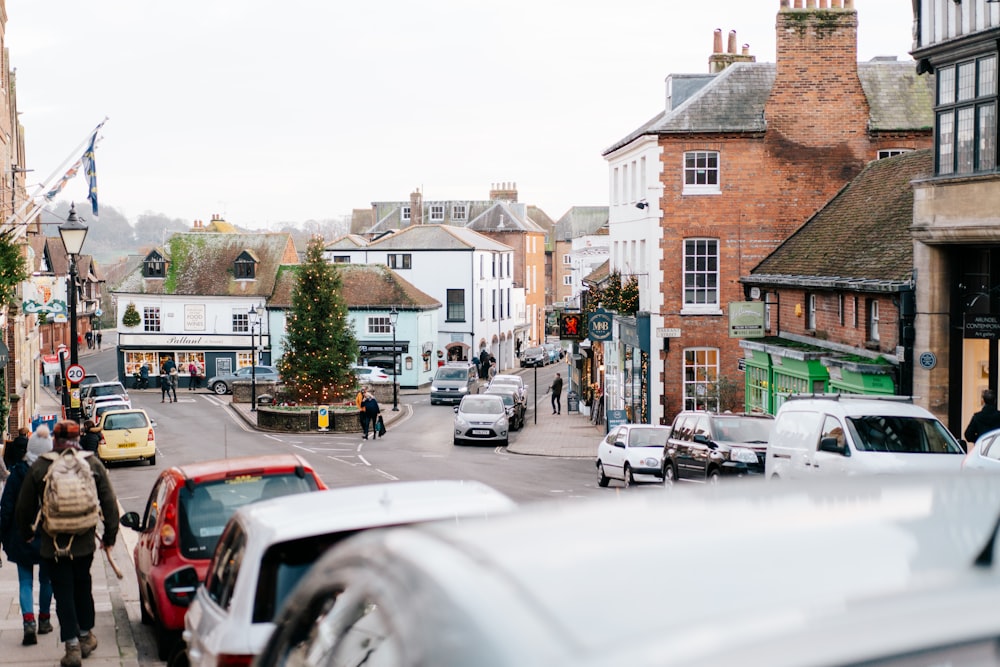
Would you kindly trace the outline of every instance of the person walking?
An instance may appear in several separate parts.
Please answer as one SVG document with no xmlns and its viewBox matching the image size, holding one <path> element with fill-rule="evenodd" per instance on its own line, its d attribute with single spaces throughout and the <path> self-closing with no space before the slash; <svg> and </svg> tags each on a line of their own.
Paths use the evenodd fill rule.
<svg viewBox="0 0 1000 667">
<path fill-rule="evenodd" d="M 480 365 L 479 363 L 480 379 L 486 379 L 488 375 L 490 354 L 484 346 L 479 355 Z"/>
<path fill-rule="evenodd" d="M 48 425 L 40 424 L 29 438 L 27 446 L 27 460 L 29 465 L 33 464 L 38 457 L 52 450 L 53 445 Z"/>
<path fill-rule="evenodd" d="M 166 361 L 161 363 L 159 381 L 160 381 L 161 395 L 161 404 L 168 400 L 173 401 L 170 395 L 171 385 L 171 376 Z"/>
<path fill-rule="evenodd" d="M 9 561 L 16 565 L 18 574 L 19 598 L 23 627 L 22 645 L 37 645 L 37 634 L 47 634 L 53 631 L 51 616 L 52 588 L 47 564 L 42 562 L 40 554 L 41 537 L 36 534 L 30 542 L 24 540 L 16 527 L 14 519 L 17 499 L 29 468 L 27 460 L 27 437 L 16 439 L 6 446 L 3 453 L 3 459 L 10 472 L 0 500 L 0 541 Z M 34 594 L 34 568 L 39 565 L 39 613 L 36 621 L 33 604 Z"/>
<path fill-rule="evenodd" d="M 551 401 L 553 412 L 552 414 L 561 414 L 561 394 L 563 386 L 563 381 L 560 373 L 556 372 L 555 378 L 550 386 L 550 389 L 552 393 Z"/>
<path fill-rule="evenodd" d="M 100 442 L 100 430 L 97 426 L 95 421 L 89 419 L 84 422 L 84 432 L 80 440 L 81 449 L 91 452 L 96 453 Z"/>
<path fill-rule="evenodd" d="M 101 349 L 102 337 L 102 331 L 98 330 L 95 337 L 96 341 L 97 348 L 100 352 Z"/>
<path fill-rule="evenodd" d="M 97 523 L 103 523 L 102 545 L 106 550 L 115 546 L 119 524 L 118 502 L 106 469 L 98 458 L 89 453 L 74 451 L 75 460 L 90 466 L 86 479 L 93 485 L 85 496 L 96 494 L 100 512 L 95 518 L 94 526 L 77 535 L 49 533 L 49 517 L 42 518 L 41 559 L 49 568 L 60 631 L 60 640 L 65 644 L 65 654 L 60 662 L 60 667 L 80 667 L 82 658 L 89 657 L 97 648 L 97 639 L 92 631 L 95 623 L 95 613 L 92 587 L 91 570 L 94 553 L 97 547 Z M 63 468 L 68 450 L 79 450 L 79 424 L 65 419 L 55 425 L 53 452 L 40 457 L 29 469 L 19 493 L 15 513 L 16 524 L 23 539 L 33 536 L 36 519 L 42 506 L 50 467 Z"/>
<path fill-rule="evenodd" d="M 198 369 L 197 365 L 194 361 L 190 361 L 188 365 L 189 379 L 189 391 L 193 391 L 197 388 L 198 384 Z"/>
<path fill-rule="evenodd" d="M 373 428 L 373 436 L 377 437 L 378 433 L 374 429 L 375 423 L 377 418 L 380 413 L 380 407 L 376 399 L 370 391 L 366 391 L 362 405 L 361 421 L 363 432 L 363 439 L 368 440 L 369 427 Z"/>
<path fill-rule="evenodd" d="M 997 408 L 997 395 L 995 391 L 990 389 L 984 389 L 981 396 L 982 409 L 973 415 L 964 435 L 970 447 L 983 434 L 994 429 L 1000 428 L 1000 412 Z"/>
<path fill-rule="evenodd" d="M 94 335 L 93 331 L 89 330 L 85 333 L 87 348 L 92 350 L 94 346 Z"/>
<path fill-rule="evenodd" d="M 144 389 L 148 388 L 149 368 L 148 364 L 144 361 L 141 366 L 139 371 L 140 383 L 139 388 Z"/>
</svg>

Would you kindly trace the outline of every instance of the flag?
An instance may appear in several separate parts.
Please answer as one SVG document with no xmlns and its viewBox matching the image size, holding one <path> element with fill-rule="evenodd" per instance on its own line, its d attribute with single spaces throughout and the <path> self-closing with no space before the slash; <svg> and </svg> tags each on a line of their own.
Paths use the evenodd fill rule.
<svg viewBox="0 0 1000 667">
<path fill-rule="evenodd" d="M 45 200 L 50 202 L 55 198 L 64 187 L 68 181 L 75 177 L 82 165 L 82 158 L 77 160 L 56 184 L 44 196 Z"/>
<path fill-rule="evenodd" d="M 97 135 L 106 121 L 102 121 L 95 129 L 92 134 L 88 146 L 81 159 L 88 182 L 88 198 L 91 203 L 94 216 L 98 216 L 98 199 L 96 173 L 95 152 L 95 144 L 97 139 Z"/>
</svg>

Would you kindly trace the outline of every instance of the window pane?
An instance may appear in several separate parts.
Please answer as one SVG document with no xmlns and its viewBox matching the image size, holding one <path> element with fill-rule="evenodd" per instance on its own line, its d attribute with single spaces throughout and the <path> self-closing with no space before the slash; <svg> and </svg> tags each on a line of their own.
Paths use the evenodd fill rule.
<svg viewBox="0 0 1000 667">
<path fill-rule="evenodd" d="M 975 108 L 967 107 L 958 110 L 956 161 L 958 173 L 971 173 L 974 169 L 974 118 Z"/>
<path fill-rule="evenodd" d="M 997 126 L 996 107 L 995 102 L 979 107 L 979 160 L 978 171 L 992 170 L 996 168 L 996 154 Z"/>
<path fill-rule="evenodd" d="M 976 70 L 974 61 L 959 65 L 958 70 L 958 82 L 957 97 L 958 101 L 962 101 L 971 99 L 975 96 L 976 86 L 975 74 Z"/>
<path fill-rule="evenodd" d="M 954 67 L 946 67 L 938 70 L 937 80 L 938 88 L 938 104 L 949 104 L 954 102 L 955 90 L 955 72 Z"/>
<path fill-rule="evenodd" d="M 938 122 L 938 174 L 950 174 L 954 172 L 954 159 L 953 152 L 954 130 L 954 112 L 949 111 L 939 114 Z"/>
<path fill-rule="evenodd" d="M 981 59 L 979 63 L 978 97 L 994 96 L 997 91 L 997 59 L 995 55 Z"/>
</svg>

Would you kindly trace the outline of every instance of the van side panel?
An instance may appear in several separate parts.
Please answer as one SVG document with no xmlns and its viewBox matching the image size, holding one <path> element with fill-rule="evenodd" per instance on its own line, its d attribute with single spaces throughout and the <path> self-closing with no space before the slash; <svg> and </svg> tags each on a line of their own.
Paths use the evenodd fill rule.
<svg viewBox="0 0 1000 667">
<path fill-rule="evenodd" d="M 817 450 L 819 433 L 824 415 L 818 412 L 810 411 L 784 410 L 778 414 L 768 445 L 765 461 L 765 477 L 769 480 L 773 478 L 791 479 L 808 475 L 812 466 L 812 458 Z"/>
</svg>

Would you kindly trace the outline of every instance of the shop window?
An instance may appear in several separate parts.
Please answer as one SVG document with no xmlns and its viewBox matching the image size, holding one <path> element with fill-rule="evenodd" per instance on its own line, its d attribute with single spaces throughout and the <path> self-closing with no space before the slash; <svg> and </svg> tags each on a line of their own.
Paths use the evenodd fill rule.
<svg viewBox="0 0 1000 667">
<path fill-rule="evenodd" d="M 253 352 L 249 351 L 243 352 L 241 351 L 236 353 L 237 370 L 243 368 L 249 367 L 253 365 Z"/>
<path fill-rule="evenodd" d="M 144 362 L 147 366 L 150 375 L 154 375 L 158 374 L 159 366 L 156 353 L 152 352 L 124 352 L 125 372 L 127 376 L 132 377 L 139 372 Z"/>
<path fill-rule="evenodd" d="M 714 390 L 716 381 L 718 377 L 719 359 L 719 350 L 715 348 L 689 348 L 684 351 L 684 410 L 701 410 L 716 411 L 718 407 L 718 400 Z"/>
</svg>

